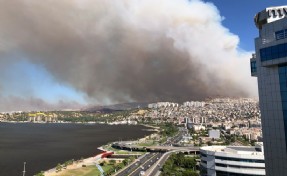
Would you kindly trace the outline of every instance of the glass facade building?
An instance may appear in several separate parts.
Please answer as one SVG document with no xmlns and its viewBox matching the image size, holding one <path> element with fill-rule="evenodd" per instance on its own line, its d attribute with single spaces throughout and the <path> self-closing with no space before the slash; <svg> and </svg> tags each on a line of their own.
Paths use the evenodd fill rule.
<svg viewBox="0 0 287 176">
<path fill-rule="evenodd" d="M 250 61 L 251 73 L 252 76 L 256 76 L 258 80 L 259 100 L 261 112 L 262 129 L 263 135 L 264 149 L 266 176 L 286 176 L 287 174 L 287 129 L 287 13 L 285 13 L 287 6 L 281 6 L 279 7 L 269 7 L 258 13 L 255 17 L 255 23 L 259 31 L 259 36 L 255 40 L 256 55 L 255 53 Z"/>
</svg>

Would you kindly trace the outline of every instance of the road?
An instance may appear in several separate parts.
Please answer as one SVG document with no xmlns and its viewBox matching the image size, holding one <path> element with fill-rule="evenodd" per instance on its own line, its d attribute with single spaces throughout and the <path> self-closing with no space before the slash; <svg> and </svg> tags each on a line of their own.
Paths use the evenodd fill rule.
<svg viewBox="0 0 287 176">
<path fill-rule="evenodd" d="M 157 173 L 160 172 L 160 168 L 161 169 L 163 165 L 172 153 L 173 152 L 167 152 L 169 153 L 165 153 L 159 160 L 160 161 L 157 161 L 156 165 L 152 166 L 148 172 L 147 171 L 147 175 L 151 176 L 155 176 L 159 174 Z"/>
<path fill-rule="evenodd" d="M 143 157 L 136 159 L 136 162 L 135 162 L 120 172 L 115 175 L 118 176 L 138 176 L 140 172 L 140 171 L 144 171 L 146 170 L 151 166 L 157 161 L 157 158 L 160 158 L 162 154 L 160 153 L 148 153 L 143 156 Z"/>
<path fill-rule="evenodd" d="M 172 152 L 183 150 L 197 150 L 199 149 L 195 147 L 193 148 L 189 147 L 183 148 L 185 147 L 175 147 L 171 145 L 178 143 L 181 140 L 183 135 L 184 135 L 185 131 L 181 130 L 180 131 L 176 136 L 175 136 L 171 138 L 160 146 L 153 146 L 149 148 L 154 149 L 163 149 L 172 150 L 174 151 L 163 154 L 164 153 L 148 153 L 143 156 L 139 158 L 135 162 L 124 169 L 115 175 L 116 176 L 139 176 L 141 172 L 145 172 L 146 175 L 154 176 L 161 171 L 160 170 L 160 169 L 168 158 Z"/>
<path fill-rule="evenodd" d="M 139 165 L 141 166 L 139 167 L 134 171 L 130 174 L 127 176 L 139 176 L 141 171 L 147 172 L 146 171 L 153 165 L 154 165 L 163 154 L 161 153 L 156 153 L 155 155 L 145 162 Z"/>
</svg>

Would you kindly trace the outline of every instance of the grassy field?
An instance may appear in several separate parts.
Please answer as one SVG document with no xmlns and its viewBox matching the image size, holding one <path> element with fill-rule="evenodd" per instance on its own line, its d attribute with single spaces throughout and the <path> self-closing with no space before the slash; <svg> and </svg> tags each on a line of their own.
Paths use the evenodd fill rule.
<svg viewBox="0 0 287 176">
<path fill-rule="evenodd" d="M 144 147 L 151 146 L 158 144 L 152 141 L 148 141 L 150 142 L 143 143 L 139 143 L 138 146 L 146 146 Z"/>
<path fill-rule="evenodd" d="M 60 172 L 52 176 L 100 176 L 100 173 L 96 166 L 86 166 L 88 167 L 84 167 L 77 169 L 67 170 L 63 170 Z M 104 171 L 110 170 L 109 169 L 113 166 L 108 165 L 102 167 Z"/>
</svg>

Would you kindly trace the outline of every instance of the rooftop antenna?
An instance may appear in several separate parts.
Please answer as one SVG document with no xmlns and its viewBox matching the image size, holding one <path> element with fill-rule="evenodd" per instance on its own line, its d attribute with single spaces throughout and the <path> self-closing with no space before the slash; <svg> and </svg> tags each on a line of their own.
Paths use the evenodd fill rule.
<svg viewBox="0 0 287 176">
<path fill-rule="evenodd" d="M 24 162 L 24 165 L 23 176 L 25 176 L 26 171 L 25 168 L 26 162 Z"/>
</svg>

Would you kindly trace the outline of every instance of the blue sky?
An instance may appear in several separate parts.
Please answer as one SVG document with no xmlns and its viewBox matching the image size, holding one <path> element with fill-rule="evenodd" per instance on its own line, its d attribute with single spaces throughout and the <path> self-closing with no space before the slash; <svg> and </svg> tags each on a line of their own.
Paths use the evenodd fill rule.
<svg viewBox="0 0 287 176">
<path fill-rule="evenodd" d="M 286 0 L 205 0 L 205 2 L 211 2 L 217 7 L 220 12 L 220 15 L 225 17 L 222 23 L 227 28 L 233 33 L 239 36 L 240 40 L 240 48 L 247 51 L 254 51 L 254 38 L 258 36 L 258 31 L 254 24 L 253 18 L 257 12 L 261 11 L 267 7 L 274 6 L 281 6 L 287 4 Z"/>
<path fill-rule="evenodd" d="M 51 103 L 56 103 L 60 100 L 64 100 L 68 102 L 71 101 L 76 101 L 79 103 L 84 104 L 85 102 L 83 93 L 77 91 L 70 86 L 62 83 L 61 84 L 57 83 L 54 79 L 46 69 L 40 65 L 33 64 L 23 59 L 18 62 L 14 63 L 8 68 L 4 68 L 2 78 L 5 78 L 2 80 L 9 80 L 9 84 L 2 85 L 1 90 L 2 94 L 10 96 L 11 95 L 23 98 L 35 97 L 39 98 L 43 98 L 46 102 Z"/>
</svg>

